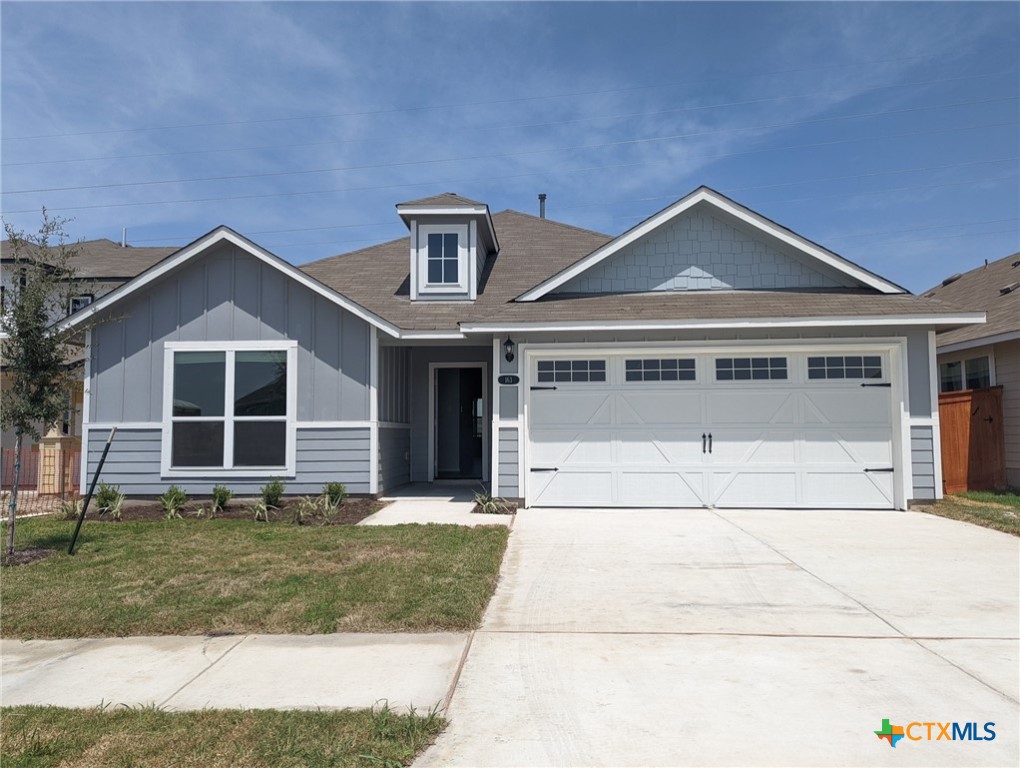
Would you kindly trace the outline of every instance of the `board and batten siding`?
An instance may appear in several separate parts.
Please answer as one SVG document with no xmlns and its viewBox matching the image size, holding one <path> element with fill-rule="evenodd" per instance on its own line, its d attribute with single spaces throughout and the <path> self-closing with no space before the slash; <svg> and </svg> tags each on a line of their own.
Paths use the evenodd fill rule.
<svg viewBox="0 0 1020 768">
<path fill-rule="evenodd" d="M 224 243 L 115 307 L 112 319 L 92 330 L 89 423 L 162 422 L 164 343 L 170 341 L 216 341 L 297 340 L 298 421 L 363 421 L 369 419 L 370 332 L 368 324 L 232 244 Z"/>
<path fill-rule="evenodd" d="M 209 495 L 214 485 L 226 485 L 238 496 L 258 495 L 269 478 L 221 477 L 211 471 L 208 477 L 188 477 L 160 479 L 161 430 L 157 428 L 128 428 L 118 428 L 101 476 L 104 482 L 117 486 L 128 496 L 157 496 L 173 483 L 192 495 Z M 354 428 L 298 428 L 296 435 L 296 474 L 294 478 L 280 478 L 286 483 L 286 494 L 319 494 L 327 482 L 343 482 L 351 494 L 368 494 L 370 470 L 370 431 L 368 427 Z M 109 429 L 93 428 L 88 431 L 87 470 L 89 479 L 95 473 L 109 434 Z"/>
<path fill-rule="evenodd" d="M 381 422 L 410 424 L 410 383 L 411 349 L 407 347 L 388 346 L 380 345 L 378 355 L 379 368 L 378 389 L 379 406 L 378 417 Z"/>
<path fill-rule="evenodd" d="M 379 431 L 379 465 L 378 469 L 379 487 L 380 492 L 388 490 L 410 482 L 410 427 L 381 425 Z"/>
<path fill-rule="evenodd" d="M 246 477 L 233 472 L 218 476 L 214 469 L 198 477 L 161 477 L 160 455 L 166 342 L 297 341 L 296 476 L 284 478 L 288 493 L 318 493 L 327 481 L 345 482 L 350 493 L 369 493 L 371 476 L 370 385 L 370 325 L 233 244 L 221 243 L 177 270 L 119 303 L 105 322 L 91 330 L 86 459 L 87 479 L 94 472 L 111 424 L 119 428 L 101 479 L 121 487 L 126 494 L 155 495 L 174 483 L 195 494 L 207 494 L 216 483 L 226 484 L 238 494 L 256 493 L 267 480 L 266 476 Z"/>
</svg>

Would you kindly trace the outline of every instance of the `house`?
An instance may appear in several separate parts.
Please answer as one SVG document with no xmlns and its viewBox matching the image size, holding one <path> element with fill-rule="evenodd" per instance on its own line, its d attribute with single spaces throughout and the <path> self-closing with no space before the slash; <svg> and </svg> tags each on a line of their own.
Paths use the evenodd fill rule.
<svg viewBox="0 0 1020 768">
<path fill-rule="evenodd" d="M 1020 487 L 1020 252 L 961 274 L 954 275 L 923 295 L 987 313 L 987 324 L 942 330 L 936 336 L 940 392 L 954 392 L 1002 385 L 1002 420 L 1004 433 L 1006 481 L 1011 487 Z"/>
<path fill-rule="evenodd" d="M 119 244 L 107 238 L 73 243 L 75 254 L 69 262 L 75 271 L 80 293 L 71 295 L 66 315 L 73 314 L 177 250 L 177 247 L 133 247 L 123 241 Z M 81 445 L 81 408 L 83 393 L 80 386 L 73 395 L 64 419 L 49 432 L 50 436 L 63 441 L 62 448 L 77 454 Z M 1 241 L 0 246 L 0 317 L 4 316 L 9 296 L 22 278 L 8 241 Z M 23 471 L 21 482 L 22 487 L 36 487 L 39 478 L 38 443 L 26 437 L 23 442 Z M 13 430 L 4 429 L 1 435 L 3 483 L 6 488 L 14 462 L 15 435 Z M 46 262 L 47 255 L 28 245 L 21 258 L 36 258 Z M 11 385 L 10 375 L 0 367 L 0 393 L 6 393 Z M 40 425 L 40 433 L 44 435 L 49 431 Z M 49 484 L 53 484 L 54 478 L 50 477 Z"/>
<path fill-rule="evenodd" d="M 315 493 L 328 481 L 343 481 L 352 493 L 375 494 L 405 483 L 465 480 L 491 484 L 491 493 L 533 505 L 895 508 L 940 495 L 934 333 L 983 321 L 983 313 L 920 297 L 703 186 L 616 238 L 511 210 L 491 215 L 488 205 L 450 193 L 396 205 L 409 236 L 297 268 L 225 226 L 218 227 L 66 320 L 70 328 L 90 317 L 110 319 L 87 333 L 84 480 L 94 472 L 111 428 L 118 428 L 102 477 L 132 495 L 157 494 L 173 482 L 198 495 L 223 482 L 239 493 L 253 493 L 272 476 L 286 480 L 288 493 Z"/>
</svg>

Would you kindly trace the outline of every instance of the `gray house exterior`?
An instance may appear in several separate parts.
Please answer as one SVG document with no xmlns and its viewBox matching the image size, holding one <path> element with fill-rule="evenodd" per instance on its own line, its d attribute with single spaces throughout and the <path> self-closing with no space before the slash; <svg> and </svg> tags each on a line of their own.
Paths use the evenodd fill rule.
<svg viewBox="0 0 1020 768">
<path fill-rule="evenodd" d="M 699 506 L 897 508 L 941 495 L 935 344 L 936 331 L 982 322 L 983 316 L 936 300 L 920 298 L 703 186 L 617 238 L 510 211 L 492 215 L 484 204 L 449 193 L 397 206 L 409 237 L 295 268 L 224 226 L 178 251 L 68 321 L 103 320 L 88 333 L 84 413 L 83 482 L 93 475 L 111 428 L 119 429 L 102 477 L 130 495 L 156 495 L 173 483 L 199 495 L 222 483 L 239 493 L 254 492 L 272 476 L 285 480 L 288 493 L 316 493 L 328 481 L 341 480 L 353 494 L 380 494 L 409 482 L 469 481 L 490 486 L 493 494 L 541 506 Z"/>
</svg>

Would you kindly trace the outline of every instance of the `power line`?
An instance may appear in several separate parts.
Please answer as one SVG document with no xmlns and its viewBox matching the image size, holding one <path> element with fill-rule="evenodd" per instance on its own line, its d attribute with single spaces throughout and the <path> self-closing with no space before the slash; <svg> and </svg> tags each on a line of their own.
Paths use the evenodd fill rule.
<svg viewBox="0 0 1020 768">
<path fill-rule="evenodd" d="M 510 98 L 493 100 L 455 103 L 440 105 L 425 105 L 406 107 L 397 107 L 341 113 L 270 118 L 127 128 L 107 129 L 66 133 L 3 137 L 2 140 L 28 140 L 119 133 L 210 127 L 218 127 L 365 116 L 469 107 L 486 106 L 541 100 L 571 98 L 579 96 L 600 95 L 685 85 L 699 85 L 709 82 L 749 79 L 785 74 L 879 64 L 940 58 L 930 55 L 926 56 L 911 56 L 845 64 L 837 64 L 760 72 L 736 76 L 724 76 L 618 88 Z"/>
<path fill-rule="evenodd" d="M 825 177 L 752 187 L 746 187 L 742 189 L 759 189 L 783 187 L 864 178 L 939 170 L 1020 160 L 1020 156 L 957 163 L 869 172 L 860 174 Z M 246 234 L 254 235 L 276 234 L 362 227 L 383 226 L 392 226 L 393 221 L 352 224 L 340 224 L 323 226 L 255 231 Z M 592 203 L 580 203 L 562 208 L 562 210 L 571 210 L 586 207 L 652 201 L 664 199 L 677 199 L 683 195 L 660 195 L 623 200 Z M 187 240 L 191 235 L 181 235 L 174 237 L 168 236 L 160 238 L 132 239 L 134 243 L 157 242 L 176 239 Z"/>
<path fill-rule="evenodd" d="M 194 178 L 144 181 L 5 191 L 0 194 L 10 195 L 148 186 L 195 183 L 213 181 L 229 181 L 364 170 L 495 159 L 594 149 L 669 141 L 730 132 L 773 129 L 836 121 L 983 104 L 1017 101 L 1020 97 L 1010 96 L 996 98 L 858 114 L 770 124 L 717 129 L 654 137 L 633 138 L 595 144 L 568 146 L 470 156 L 403 161 L 392 163 L 345 166 L 294 171 L 280 171 Z"/>
<path fill-rule="evenodd" d="M 223 196 L 156 201 L 135 201 L 116 203 L 55 207 L 46 207 L 51 211 L 68 211 L 147 206 L 248 200 L 285 197 L 372 191 L 419 187 L 432 187 L 456 184 L 501 181 L 540 176 L 548 171 L 536 171 L 518 174 L 416 182 L 367 186 Z M 825 147 L 858 142 L 885 140 L 1011 126 L 1017 125 L 1018 121 L 1004 122 L 906 132 L 876 136 L 862 136 L 821 142 L 801 143 L 776 147 L 768 147 L 702 156 L 706 160 L 716 160 L 761 153 Z M 558 175 L 573 173 L 621 169 L 661 164 L 661 160 L 556 170 Z M 36 208 L 7 211 L 9 215 L 39 212 Z"/>
<path fill-rule="evenodd" d="M 654 111 L 624 114 L 588 116 L 564 120 L 512 125 L 500 124 L 463 128 L 465 132 L 482 132 L 494 130 L 512 130 L 553 126 L 600 120 L 629 119 L 737 106 L 747 106 L 771 102 L 847 93 L 858 95 L 884 90 L 990 77 L 1011 72 L 1012 70 L 999 71 L 980 74 L 885 85 L 868 88 L 821 91 L 807 94 L 799 94 L 685 107 Z M 267 145 L 251 147 L 233 147 L 124 155 L 111 155 L 86 158 L 76 158 L 49 160 L 37 160 L 9 163 L 3 163 L 1 167 L 16 167 L 116 160 L 152 158 L 233 152 L 245 152 L 340 145 L 350 143 L 375 142 L 384 141 L 374 138 L 347 139 L 317 142 Z"/>
</svg>

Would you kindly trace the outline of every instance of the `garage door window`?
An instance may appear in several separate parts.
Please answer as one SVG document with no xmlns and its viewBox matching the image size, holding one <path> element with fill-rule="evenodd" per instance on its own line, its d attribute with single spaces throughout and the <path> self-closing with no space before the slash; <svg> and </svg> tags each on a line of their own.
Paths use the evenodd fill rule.
<svg viewBox="0 0 1020 768">
<path fill-rule="evenodd" d="M 808 361 L 808 379 L 882 379 L 882 365 L 880 356 L 809 356 Z"/>
<path fill-rule="evenodd" d="M 537 362 L 537 379 L 539 383 L 573 383 L 606 382 L 606 360 L 548 360 Z"/>
<path fill-rule="evenodd" d="M 786 380 L 788 376 L 787 357 L 746 357 L 742 358 L 716 358 L 716 381 L 761 380 Z"/>
<path fill-rule="evenodd" d="M 691 358 L 670 358 L 668 359 L 629 359 L 625 361 L 625 378 L 627 382 L 690 381 L 696 381 L 695 360 Z"/>
</svg>

